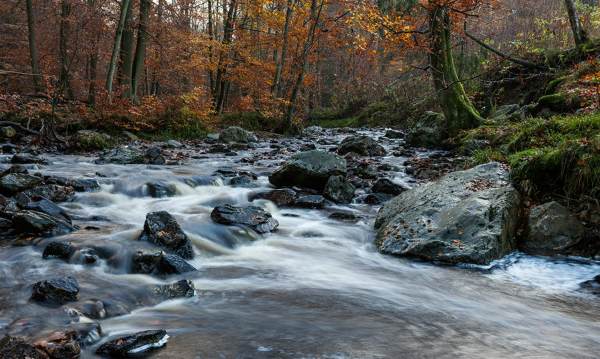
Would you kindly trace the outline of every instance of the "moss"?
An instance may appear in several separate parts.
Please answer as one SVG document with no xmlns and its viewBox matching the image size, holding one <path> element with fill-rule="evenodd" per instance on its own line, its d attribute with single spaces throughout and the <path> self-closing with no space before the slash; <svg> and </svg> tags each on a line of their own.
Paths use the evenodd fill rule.
<svg viewBox="0 0 600 359">
<path fill-rule="evenodd" d="M 555 93 L 553 94 L 545 95 L 539 98 L 538 102 L 540 105 L 552 107 L 561 106 L 565 105 L 567 101 L 567 99 L 565 95 L 560 93 Z"/>
<path fill-rule="evenodd" d="M 471 156 L 471 160 L 470 163 L 474 166 L 494 161 L 495 162 L 505 162 L 506 158 L 502 152 L 496 149 L 490 148 L 485 148 L 483 149 L 475 150 Z"/>
<path fill-rule="evenodd" d="M 563 76 L 552 80 L 547 84 L 546 89 L 545 91 L 546 95 L 553 94 L 555 93 L 558 87 L 566 81 L 568 77 L 567 76 Z"/>
</svg>

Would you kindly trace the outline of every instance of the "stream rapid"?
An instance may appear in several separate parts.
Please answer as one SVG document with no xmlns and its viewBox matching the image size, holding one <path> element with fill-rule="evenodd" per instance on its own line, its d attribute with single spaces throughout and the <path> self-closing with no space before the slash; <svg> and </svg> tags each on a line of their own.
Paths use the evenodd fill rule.
<svg viewBox="0 0 600 359">
<path fill-rule="evenodd" d="M 252 148 L 231 155 L 202 153 L 206 148 L 190 146 L 180 150 L 187 157 L 178 166 L 94 164 L 94 156 L 44 155 L 51 164 L 37 166 L 32 172 L 74 178 L 96 178 L 102 186 L 99 191 L 78 193 L 73 201 L 59 204 L 81 229 L 64 236 L 42 239 L 32 246 L 0 246 L 0 332 L 29 336 L 76 321 L 83 323 L 93 321 L 68 311 L 89 300 L 107 300 L 124 313 L 99 321 L 104 334 L 110 336 L 151 329 L 166 329 L 170 337 L 168 345 L 152 354 L 152 358 L 457 358 L 597 358 L 600 351 L 600 300 L 580 290 L 578 285 L 600 273 L 600 263 L 578 258 L 551 259 L 515 253 L 488 266 L 442 266 L 379 254 L 374 245 L 373 221 L 379 207 L 357 202 L 320 210 L 280 208 L 267 201 L 252 202 L 268 210 L 280 224 L 277 232 L 261 236 L 247 230 L 214 224 L 209 215 L 215 206 L 229 203 L 239 206 L 249 205 L 248 194 L 270 188 L 267 175 L 292 153 L 287 150 L 310 142 L 327 151 L 345 136 L 333 130 L 320 133 L 321 141 L 282 139 L 261 142 Z M 132 254 L 139 249 L 158 250 L 150 244 L 137 241 L 148 212 L 166 211 L 172 214 L 192 241 L 197 256 L 188 262 L 199 271 L 164 278 L 128 273 L 127 266 Z M 37 281 L 69 275 L 75 277 L 81 286 L 79 303 L 70 303 L 57 309 L 30 302 L 31 285 Z M 52 240 L 68 241 L 79 247 L 91 247 L 109 256 L 91 265 L 41 259 L 44 246 Z M 192 280 L 198 293 L 195 297 L 159 301 L 151 292 L 156 285 L 172 283 L 181 279 Z M 213 177 L 215 171 L 223 168 L 256 173 L 259 178 L 246 186 L 230 186 L 227 180 Z M 387 176 L 407 186 L 417 185 L 405 171 L 406 157 L 389 156 L 381 160 L 398 168 Z M 146 183 L 154 181 L 173 184 L 177 195 L 164 198 L 150 198 Z M 329 219 L 331 213 L 340 210 L 352 212 L 360 218 L 356 224 Z M 402 144 L 401 140 L 382 139 L 383 131 L 360 131 L 377 139 L 388 149 Z M 206 178 L 206 185 L 191 187 L 184 182 L 187 177 Z M 83 350 L 82 358 L 94 358 L 94 346 Z M 1 169 L 9 168 L 9 156 L 1 156 Z M 432 152 L 421 152 L 417 156 L 428 157 Z"/>
</svg>

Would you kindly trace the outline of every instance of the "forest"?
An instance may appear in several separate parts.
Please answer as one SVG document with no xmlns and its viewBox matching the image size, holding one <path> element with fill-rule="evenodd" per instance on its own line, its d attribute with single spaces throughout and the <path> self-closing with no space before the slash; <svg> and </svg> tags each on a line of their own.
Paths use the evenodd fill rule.
<svg viewBox="0 0 600 359">
<path fill-rule="evenodd" d="M 191 358 L 596 358 L 600 342 L 600 5 L 598 0 L 1 0 L 0 5 L 0 277 L 0 358 L 60 359 L 114 357 Z"/>
</svg>

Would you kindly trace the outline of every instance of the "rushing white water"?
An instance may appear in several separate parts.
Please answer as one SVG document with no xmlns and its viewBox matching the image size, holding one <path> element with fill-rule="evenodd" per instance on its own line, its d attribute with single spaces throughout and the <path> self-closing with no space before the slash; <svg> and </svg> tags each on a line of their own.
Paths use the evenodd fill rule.
<svg viewBox="0 0 600 359">
<path fill-rule="evenodd" d="M 0 287 L 0 329 L 33 335 L 39 330 L 55 327 L 65 319 L 61 308 L 47 308 L 28 302 L 31 282 L 55 276 L 74 275 L 81 285 L 81 302 L 91 299 L 110 300 L 128 309 L 123 315 L 100 321 L 105 334 L 112 335 L 150 329 L 166 329 L 170 337 L 168 345 L 153 355 L 158 358 L 488 358 L 512 357 L 529 358 L 596 358 L 600 347 L 600 306 L 596 297 L 579 290 L 579 284 L 600 273 L 600 263 L 576 259 L 558 260 L 514 254 L 487 267 L 446 267 L 381 255 L 374 249 L 372 224 L 377 208 L 357 203 L 343 208 L 363 216 L 356 225 L 329 219 L 327 210 L 281 209 L 266 201 L 254 202 L 271 212 L 280 224 L 279 231 L 262 237 L 239 228 L 216 225 L 210 219 L 210 213 L 217 204 L 248 205 L 248 193 L 268 187 L 266 168 L 281 159 L 263 159 L 251 166 L 239 163 L 239 159 L 269 152 L 264 147 L 231 157 L 213 155 L 176 166 L 114 165 L 95 165 L 92 158 L 72 156 L 51 157 L 52 165 L 40 167 L 43 173 L 74 177 L 101 176 L 101 191 L 78 194 L 73 202 L 62 204 L 82 229 L 62 238 L 80 246 L 98 246 L 112 253 L 112 258 L 90 266 L 40 259 L 45 240 L 35 247 L 5 247 L 0 250 L 0 274 L 4 280 Z M 136 240 L 148 212 L 164 210 L 174 215 L 194 244 L 197 256 L 189 262 L 200 271 L 166 279 L 126 273 L 124 262 L 137 248 L 152 248 Z M 261 175 L 251 188 L 225 186 L 223 182 L 192 188 L 181 181 L 191 175 L 209 175 L 222 166 L 252 171 Z M 193 280 L 198 292 L 197 297 L 164 301 L 151 298 L 149 288 L 184 278 Z M 146 196 L 145 182 L 160 180 L 175 184 L 177 196 L 157 199 Z M 403 158 L 390 157 L 384 160 L 402 169 Z M 392 175 L 398 182 L 411 180 L 402 170 Z M 82 357 L 93 357 L 93 349 L 87 349 Z"/>
</svg>

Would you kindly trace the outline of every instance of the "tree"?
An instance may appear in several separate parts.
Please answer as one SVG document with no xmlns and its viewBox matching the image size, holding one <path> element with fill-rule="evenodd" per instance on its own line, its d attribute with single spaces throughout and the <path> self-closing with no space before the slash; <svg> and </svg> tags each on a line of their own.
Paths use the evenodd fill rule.
<svg viewBox="0 0 600 359">
<path fill-rule="evenodd" d="M 133 57 L 134 32 L 133 19 L 133 3 L 131 0 L 128 5 L 125 22 L 123 30 L 121 45 L 118 81 L 119 85 L 123 86 L 127 86 L 129 92 L 132 79 Z"/>
<path fill-rule="evenodd" d="M 41 92 L 41 78 L 39 66 L 39 58 L 36 45 L 37 46 L 35 21 L 35 17 L 32 2 L 32 0 L 26 0 L 26 6 L 28 29 L 28 39 L 31 65 L 31 69 L 33 76 L 34 87 L 36 92 Z"/>
<path fill-rule="evenodd" d="M 61 93 L 71 100 L 75 97 L 70 83 L 70 69 L 68 49 L 69 45 L 70 33 L 71 28 L 70 23 L 71 7 L 70 0 L 61 0 L 60 24 L 59 27 L 59 63 L 60 67 L 59 78 L 59 88 Z"/>
<path fill-rule="evenodd" d="M 283 69 L 285 66 L 289 44 L 289 40 L 290 24 L 293 12 L 294 0 L 287 0 L 286 8 L 286 12 L 283 32 L 282 37 L 282 43 L 281 54 L 276 63 L 276 68 L 272 88 L 272 92 L 275 96 L 280 97 L 281 95 L 281 78 Z"/>
<path fill-rule="evenodd" d="M 131 97 L 133 101 L 137 101 L 138 89 L 138 84 L 143 72 L 145 59 L 146 45 L 148 34 L 148 27 L 149 15 L 151 4 L 150 0 L 140 0 L 140 14 L 135 56 L 133 63 L 131 79 Z"/>
<path fill-rule="evenodd" d="M 112 95 L 113 89 L 114 74 L 115 74 L 117 65 L 117 61 L 121 44 L 124 27 L 129 7 L 130 0 L 123 0 L 121 4 L 120 16 L 116 31 L 115 38 L 113 45 L 112 53 L 110 62 L 108 66 L 107 74 L 106 87 L 109 97 Z"/>
<path fill-rule="evenodd" d="M 588 36 L 581 23 L 576 7 L 575 0 L 565 0 L 565 4 L 567 11 L 576 46 L 580 46 L 588 42 Z"/>
</svg>

